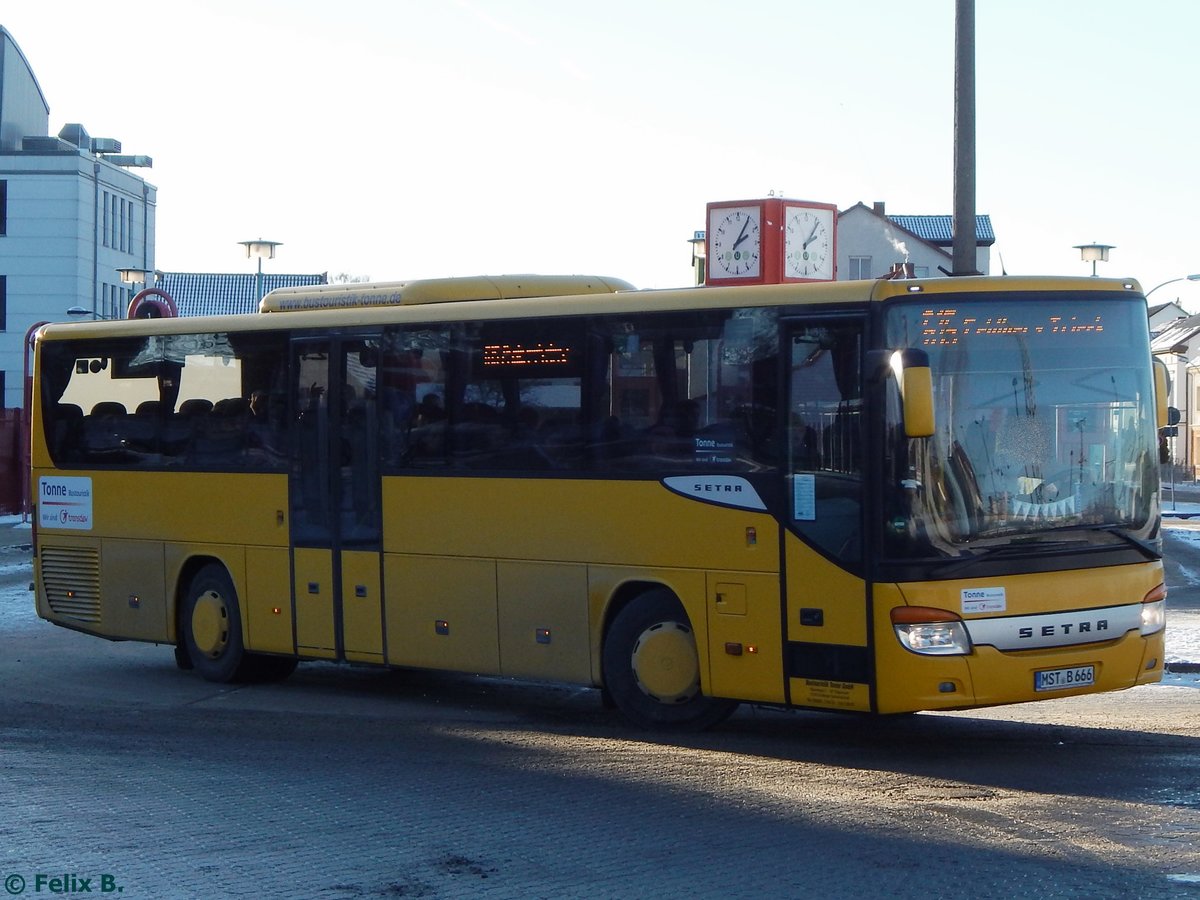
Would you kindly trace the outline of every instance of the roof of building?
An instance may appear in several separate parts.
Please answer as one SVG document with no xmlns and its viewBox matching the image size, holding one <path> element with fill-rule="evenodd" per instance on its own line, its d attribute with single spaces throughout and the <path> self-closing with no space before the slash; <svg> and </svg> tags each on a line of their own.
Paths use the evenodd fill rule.
<svg viewBox="0 0 1200 900">
<path fill-rule="evenodd" d="M 1151 345 L 1152 354 L 1163 354 L 1178 353 L 1184 355 L 1195 355 L 1196 350 L 1200 350 L 1200 344 L 1194 350 L 1190 346 L 1200 333 L 1200 315 L 1194 315 L 1174 320 L 1157 335 L 1152 338 Z"/>
<path fill-rule="evenodd" d="M 1173 306 L 1177 318 L 1186 317 L 1188 314 L 1185 309 L 1181 306 L 1177 300 L 1173 300 L 1148 307 L 1148 313 L 1150 317 L 1155 317 L 1159 312 L 1170 311 Z"/>
<path fill-rule="evenodd" d="M 4 88 L 3 80 L 6 71 L 17 78 L 25 78 L 35 90 L 46 115 L 48 116 L 50 108 L 43 91 L 29 62 L 11 34 L 4 26 L 0 24 L 0 58 L 4 57 L 3 46 L 6 44 L 14 50 L 24 70 L 22 73 L 14 66 L 8 66 L 0 67 L 0 94 Z M 0 104 L 1 109 L 5 104 Z"/>
<path fill-rule="evenodd" d="M 926 241 L 939 246 L 949 246 L 953 244 L 953 215 L 887 215 L 890 221 Z M 996 241 L 990 218 L 987 214 L 980 214 L 976 217 L 976 243 L 982 245 L 991 245 Z"/>
<path fill-rule="evenodd" d="M 176 304 L 180 316 L 190 316 L 258 313 L 259 299 L 257 273 L 185 273 L 163 272 L 158 274 L 155 286 L 169 294 Z M 262 273 L 262 291 L 263 295 L 277 288 L 310 286 L 328 283 L 327 272 L 311 275 Z"/>
</svg>

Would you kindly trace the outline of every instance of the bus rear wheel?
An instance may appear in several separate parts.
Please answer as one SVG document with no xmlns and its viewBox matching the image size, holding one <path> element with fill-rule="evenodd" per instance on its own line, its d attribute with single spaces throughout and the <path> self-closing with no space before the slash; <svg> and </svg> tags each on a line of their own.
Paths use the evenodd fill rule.
<svg viewBox="0 0 1200 900">
<path fill-rule="evenodd" d="M 221 683 L 236 682 L 270 682 L 284 680 L 296 669 L 298 660 L 293 657 L 258 654 L 245 651 L 241 629 L 241 622 L 236 591 L 226 570 L 214 562 L 200 570 L 192 580 L 180 614 L 179 625 L 181 637 L 175 648 L 176 663 L 182 669 L 196 669 L 205 680 Z"/>
<path fill-rule="evenodd" d="M 217 564 L 209 564 L 199 570 L 192 580 L 182 606 L 179 626 L 183 634 L 183 644 L 195 670 L 208 681 L 224 683 L 240 680 L 245 676 L 247 655 L 244 651 L 237 595 L 231 579 L 225 569 Z"/>
<path fill-rule="evenodd" d="M 642 727 L 683 730 L 699 730 L 715 725 L 730 715 L 738 705 L 735 701 L 704 696 L 700 688 L 699 659 L 692 630 L 683 607 L 672 593 L 664 589 L 654 589 L 636 599 L 618 613 L 608 632 L 603 650 L 604 684 L 614 703 L 629 720 Z"/>
</svg>

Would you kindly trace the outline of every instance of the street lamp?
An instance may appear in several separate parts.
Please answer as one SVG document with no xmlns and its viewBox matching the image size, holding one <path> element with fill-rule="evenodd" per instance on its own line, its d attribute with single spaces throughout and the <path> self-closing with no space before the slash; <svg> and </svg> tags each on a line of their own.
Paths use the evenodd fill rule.
<svg viewBox="0 0 1200 900">
<path fill-rule="evenodd" d="M 1109 258 L 1109 250 L 1114 249 L 1116 245 L 1109 245 L 1093 243 L 1091 244 L 1075 245 L 1075 249 L 1080 250 L 1082 261 L 1092 263 L 1092 276 L 1096 277 L 1096 263 L 1099 261 L 1107 262 Z"/>
<path fill-rule="evenodd" d="M 1182 281 L 1200 281 L 1200 274 L 1191 274 L 1184 276 L 1174 278 L 1157 285 L 1146 292 L 1144 296 L 1148 298 L 1153 292 L 1164 286 Z"/>
<path fill-rule="evenodd" d="M 275 248 L 281 245 L 281 242 L 258 239 L 250 241 L 242 241 L 238 243 L 245 247 L 247 258 L 258 258 L 256 286 L 257 296 L 260 301 L 263 295 L 262 270 L 262 260 L 275 258 Z"/>
<path fill-rule="evenodd" d="M 706 276 L 706 232 L 698 229 L 689 241 L 692 248 L 692 265 L 694 272 L 696 286 L 704 285 Z"/>
<path fill-rule="evenodd" d="M 155 270 L 139 268 L 116 268 L 123 284 L 133 285 L 134 284 L 147 284 L 155 274 Z"/>
<path fill-rule="evenodd" d="M 79 305 L 75 305 L 66 309 L 66 314 L 73 317 L 91 316 L 97 319 L 104 320 L 111 320 L 116 318 L 115 316 L 107 315 Z"/>
</svg>

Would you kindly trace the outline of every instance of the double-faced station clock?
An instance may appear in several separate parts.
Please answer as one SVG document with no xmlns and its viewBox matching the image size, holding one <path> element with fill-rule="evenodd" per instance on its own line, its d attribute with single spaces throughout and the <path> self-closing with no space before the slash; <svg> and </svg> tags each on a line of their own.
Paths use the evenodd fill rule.
<svg viewBox="0 0 1200 900">
<path fill-rule="evenodd" d="M 710 203 L 708 215 L 708 242 L 707 255 L 709 271 L 708 278 L 713 279 L 758 282 L 762 271 L 762 239 L 763 211 L 761 205 L 753 204 L 714 207 Z"/>
<path fill-rule="evenodd" d="M 707 283 L 712 285 L 761 284 L 835 280 L 836 274 L 836 236 L 837 210 L 835 205 L 777 198 L 759 200 L 716 202 L 707 204 Z"/>
</svg>

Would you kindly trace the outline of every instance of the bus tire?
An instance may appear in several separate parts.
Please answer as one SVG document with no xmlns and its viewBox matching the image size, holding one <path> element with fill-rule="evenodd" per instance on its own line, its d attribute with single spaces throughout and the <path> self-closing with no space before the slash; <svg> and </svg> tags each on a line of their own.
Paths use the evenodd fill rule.
<svg viewBox="0 0 1200 900">
<path fill-rule="evenodd" d="M 247 655 L 244 650 L 237 596 L 233 583 L 223 566 L 213 563 L 205 566 L 196 573 L 191 582 L 181 610 L 180 623 L 183 643 L 195 669 L 204 679 L 212 682 L 225 683 L 242 680 L 247 673 Z"/>
<path fill-rule="evenodd" d="M 692 731 L 711 727 L 728 717 L 738 705 L 736 701 L 705 696 L 700 689 L 699 659 L 692 630 L 685 611 L 675 596 L 667 589 L 654 589 L 637 598 L 619 612 L 608 630 L 602 654 L 605 687 L 619 710 L 632 722 L 640 727 Z"/>
</svg>

